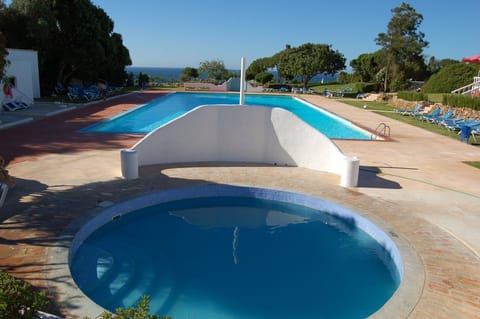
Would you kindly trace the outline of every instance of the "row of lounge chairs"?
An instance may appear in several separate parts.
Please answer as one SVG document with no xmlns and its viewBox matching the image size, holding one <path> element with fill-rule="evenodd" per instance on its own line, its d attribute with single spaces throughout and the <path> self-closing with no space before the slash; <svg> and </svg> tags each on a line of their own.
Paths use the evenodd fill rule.
<svg viewBox="0 0 480 319">
<path fill-rule="evenodd" d="M 123 89 L 119 87 L 113 87 L 103 83 L 89 85 L 85 86 L 78 84 L 72 84 L 67 87 L 67 89 L 59 82 L 55 87 L 55 94 L 66 94 L 70 100 L 83 100 L 90 101 L 102 98 L 115 93 Z"/>
<path fill-rule="evenodd" d="M 411 116 L 420 120 L 427 121 L 438 125 L 439 126 L 462 135 L 462 140 L 468 140 L 470 134 L 476 142 L 476 135 L 480 135 L 480 121 L 472 119 L 466 119 L 462 117 L 455 117 L 455 110 L 448 110 L 442 114 L 442 110 L 439 108 L 434 109 L 431 113 L 425 113 L 424 110 L 423 104 L 417 104 L 412 110 L 404 109 L 395 109 L 396 112 L 406 116 Z"/>
<path fill-rule="evenodd" d="M 31 106 L 27 103 L 21 100 L 6 99 L 2 102 L 2 106 L 5 111 L 10 111 L 10 112 L 22 109 L 25 109 Z"/>
</svg>

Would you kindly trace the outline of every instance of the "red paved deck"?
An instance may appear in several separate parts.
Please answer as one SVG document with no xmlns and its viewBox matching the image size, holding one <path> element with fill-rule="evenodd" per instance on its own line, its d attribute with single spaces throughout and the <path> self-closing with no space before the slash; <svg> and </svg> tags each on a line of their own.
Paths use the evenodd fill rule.
<svg viewBox="0 0 480 319">
<path fill-rule="evenodd" d="M 116 149 L 131 146 L 144 135 L 130 134 L 113 134 L 79 133 L 78 130 L 102 120 L 118 114 L 165 94 L 165 92 L 153 91 L 142 91 L 118 98 L 100 102 L 57 115 L 0 131 L 0 155 L 6 159 L 7 165 L 33 159 L 40 156 L 50 154 L 58 154 L 102 148 L 109 148 Z"/>
</svg>

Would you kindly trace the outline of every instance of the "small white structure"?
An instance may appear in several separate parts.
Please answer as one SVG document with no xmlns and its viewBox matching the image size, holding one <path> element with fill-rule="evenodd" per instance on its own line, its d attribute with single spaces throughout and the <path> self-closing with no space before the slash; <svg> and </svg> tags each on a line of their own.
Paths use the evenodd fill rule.
<svg viewBox="0 0 480 319">
<path fill-rule="evenodd" d="M 40 97 L 40 86 L 38 62 L 38 56 L 37 51 L 29 50 L 13 49 L 7 48 L 8 55 L 6 57 L 8 63 L 6 66 L 5 75 L 8 77 L 13 77 L 15 85 L 13 91 L 14 99 L 20 98 L 23 100 L 28 100 L 25 102 L 33 102 L 33 99 Z M 0 103 L 5 97 L 3 89 L 0 92 Z M 3 87 L 3 83 L 1 83 L 2 89 Z"/>
<path fill-rule="evenodd" d="M 191 111 L 151 132 L 129 150 L 122 150 L 121 163 L 123 176 L 128 179 L 137 178 L 139 166 L 159 164 L 206 162 L 224 162 L 263 163 L 275 165 L 296 166 L 333 173 L 340 176 L 340 185 L 346 187 L 356 187 L 358 182 L 359 164 L 358 158 L 345 156 L 331 140 L 286 110 L 278 108 L 247 106 L 206 105 L 198 107 Z"/>
</svg>

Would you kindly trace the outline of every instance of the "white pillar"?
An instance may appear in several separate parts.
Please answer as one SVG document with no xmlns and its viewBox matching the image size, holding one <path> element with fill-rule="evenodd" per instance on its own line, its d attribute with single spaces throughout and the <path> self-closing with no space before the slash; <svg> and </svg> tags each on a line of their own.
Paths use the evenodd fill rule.
<svg viewBox="0 0 480 319">
<path fill-rule="evenodd" d="M 355 187 L 358 185 L 359 169 L 359 159 L 356 157 L 347 157 L 347 155 L 344 159 L 344 170 L 341 176 L 340 186 L 345 187 Z"/>
<path fill-rule="evenodd" d="M 244 105 L 244 101 L 245 85 L 245 59 L 243 56 L 241 59 L 241 68 L 240 87 L 240 99 L 239 103 L 240 105 Z"/>
<path fill-rule="evenodd" d="M 126 179 L 135 179 L 139 177 L 138 162 L 138 154 L 136 150 L 128 149 L 122 149 L 121 152 L 121 164 L 122 176 Z"/>
</svg>

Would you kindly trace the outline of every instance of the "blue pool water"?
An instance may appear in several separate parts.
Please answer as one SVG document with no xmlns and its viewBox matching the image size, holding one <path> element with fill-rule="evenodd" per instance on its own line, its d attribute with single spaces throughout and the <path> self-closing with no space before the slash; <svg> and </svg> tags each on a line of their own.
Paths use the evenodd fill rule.
<svg viewBox="0 0 480 319">
<path fill-rule="evenodd" d="M 124 113 L 119 116 L 100 122 L 81 131 L 85 132 L 126 133 L 147 133 L 201 105 L 210 104 L 238 104 L 239 100 L 238 94 L 207 93 L 192 93 L 178 92 L 173 94 L 169 94 L 156 99 L 151 102 L 132 111 Z M 257 95 L 247 95 L 245 97 L 245 104 L 252 106 L 280 107 L 293 113 L 313 127 L 330 138 L 345 139 L 371 139 L 371 134 L 359 128 L 347 121 L 319 109 L 303 101 L 287 96 Z"/>
<path fill-rule="evenodd" d="M 176 319 L 197 318 L 274 319 L 301 318 L 365 318 L 379 309 L 393 294 L 399 284 L 399 274 L 389 254 L 378 242 L 358 227 L 354 220 L 342 218 L 302 205 L 261 198 L 216 196 L 163 202 L 111 218 L 107 223 L 93 231 L 81 242 L 71 257 L 71 272 L 76 283 L 93 301 L 110 310 L 134 305 L 143 294 L 151 297 L 151 313 L 171 316 Z"/>
</svg>

